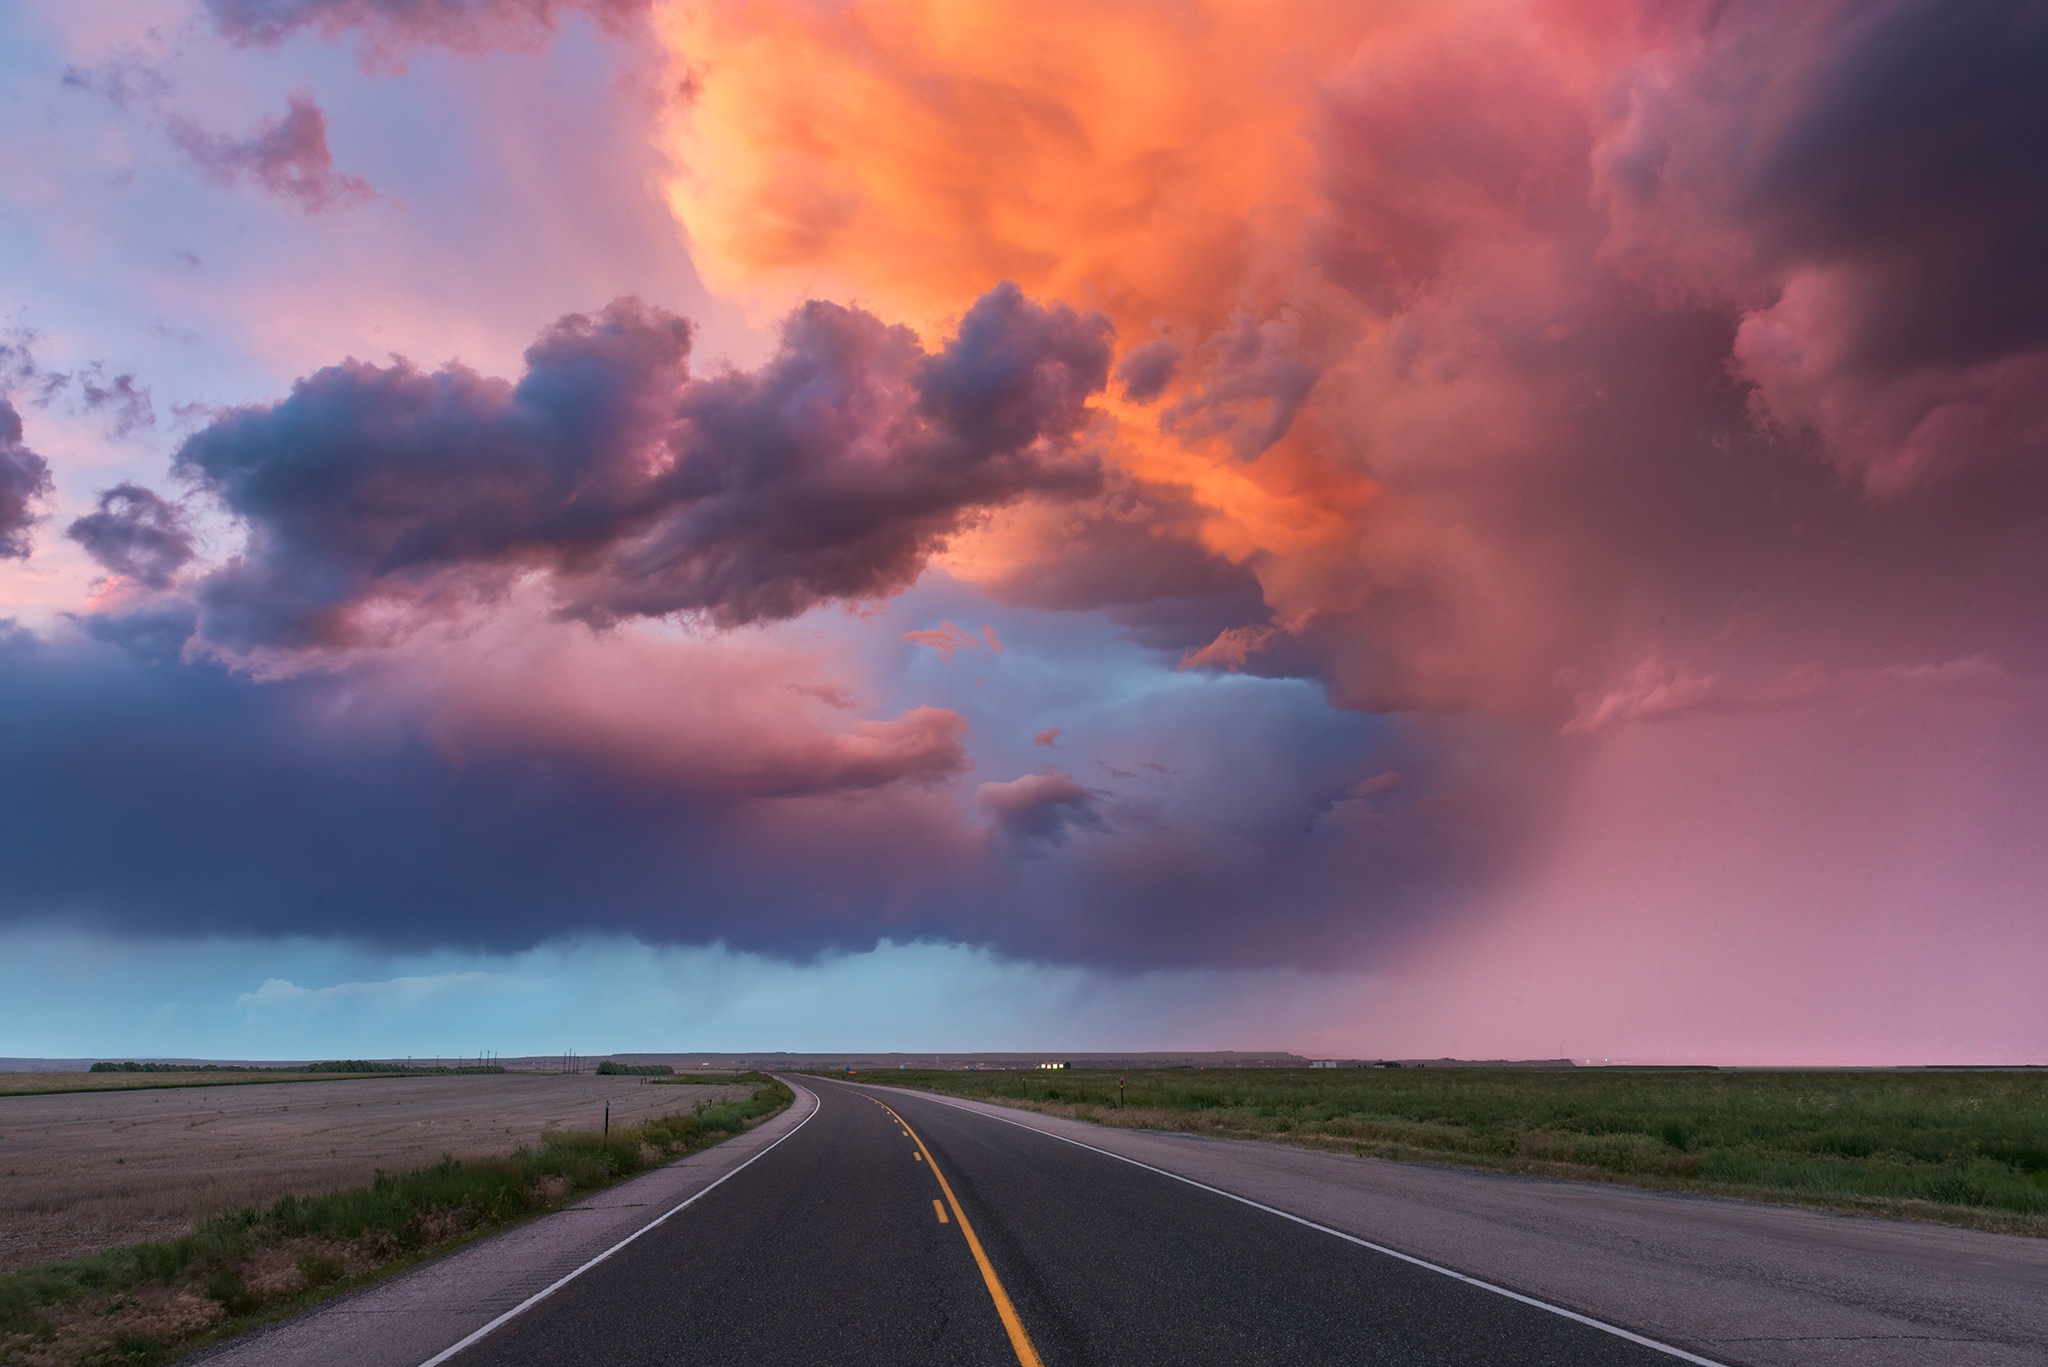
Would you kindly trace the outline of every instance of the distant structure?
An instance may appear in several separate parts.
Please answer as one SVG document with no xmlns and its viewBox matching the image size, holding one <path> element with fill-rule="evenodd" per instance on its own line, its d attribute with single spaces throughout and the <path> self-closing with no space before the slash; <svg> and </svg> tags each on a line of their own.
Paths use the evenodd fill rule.
<svg viewBox="0 0 2048 1367">
<path fill-rule="evenodd" d="M 1065 1061 L 1045 1061 L 1038 1064 L 1039 1070 L 1066 1070 L 1070 1065 Z"/>
</svg>

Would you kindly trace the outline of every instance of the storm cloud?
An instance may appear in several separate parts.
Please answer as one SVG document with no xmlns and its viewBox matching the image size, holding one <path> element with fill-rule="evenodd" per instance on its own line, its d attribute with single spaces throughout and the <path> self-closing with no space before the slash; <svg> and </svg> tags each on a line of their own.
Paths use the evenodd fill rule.
<svg viewBox="0 0 2048 1367">
<path fill-rule="evenodd" d="M 724 943 L 798 959 L 893 938 L 984 944 L 1031 959 L 1125 966 L 1355 958 L 1493 861 L 1450 819 L 1401 795 L 1346 796 L 1393 761 L 1419 773 L 1418 795 L 1446 798 L 1411 736 L 1362 716 L 1329 727 L 1327 712 L 1301 687 L 1241 681 L 1145 709 L 1115 735 L 1162 750 L 1233 720 L 1228 752 L 1139 767 L 1099 788 L 1057 772 L 970 786 L 964 719 L 940 707 L 849 721 L 840 698 L 799 697 L 769 682 L 806 666 L 793 656 L 748 658 L 635 630 L 596 636 L 574 623 L 508 623 L 413 652 L 267 681 L 157 650 L 165 625 L 149 614 L 89 618 L 99 640 L 0 631 L 0 860 L 8 869 L 0 925 L 65 924 L 127 933 L 337 936 L 372 945 L 528 947 L 573 929 L 620 932 L 663 943 Z M 1326 898 L 1348 886 L 1354 914 L 1332 921 Z M 1264 914 L 1247 922 L 1239 906 L 1255 888 Z"/>
<path fill-rule="evenodd" d="M 594 623 L 683 613 L 725 626 L 792 617 L 820 603 L 878 597 L 909 586 L 932 553 L 981 514 L 1029 496 L 1084 497 L 1100 486 L 1099 466 L 1082 444 L 1090 397 L 1107 383 L 1111 335 L 1104 319 L 1035 304 L 1003 286 L 974 305 L 945 349 L 927 355 L 913 334 L 860 310 L 812 302 L 786 320 L 778 352 L 759 370 L 692 377 L 687 366 L 691 328 L 682 318 L 632 299 L 556 322 L 526 351 L 527 372 L 514 384 L 453 365 L 434 371 L 350 361 L 302 379 L 283 402 L 229 412 L 182 444 L 175 465 L 248 526 L 246 551 L 199 584 L 205 634 L 229 647 L 342 645 L 361 637 L 360 613 L 371 605 L 422 609 L 492 591 L 526 571 L 550 575 L 561 612 Z"/>
<path fill-rule="evenodd" d="M 1739 305 L 1744 311 L 1733 354 L 1770 416 L 1790 429 L 1818 434 L 1841 467 L 1879 494 L 1896 494 L 1971 460 L 2018 458 L 2048 444 L 2048 282 L 2039 254 L 2048 229 L 2048 10 L 2037 0 L 1950 5 L 1887 0 L 1786 9 L 1757 3 L 1674 7 L 1664 20 L 1667 47 L 1629 75 L 1627 114 L 1603 134 L 1593 156 L 1615 224 L 1609 251 L 1648 280 Z M 1720 115 L 1732 103 L 1745 111 L 1740 121 Z"/>
<path fill-rule="evenodd" d="M 1110 832 L 1112 828 L 1104 809 L 1108 793 L 1083 786 L 1063 771 L 1050 769 L 1009 781 L 984 783 L 977 789 L 976 804 L 991 816 L 998 830 L 1024 844 L 1062 845 L 1072 831 Z"/>
<path fill-rule="evenodd" d="M 182 509 L 149 489 L 132 483 L 122 483 L 99 494 L 94 511 L 75 519 L 66 530 L 66 536 L 83 547 L 96 563 L 113 573 L 126 576 L 152 589 L 168 588 L 179 570 L 195 556 L 192 531 Z"/>
<path fill-rule="evenodd" d="M 31 550 L 29 530 L 36 518 L 34 505 L 52 489 L 48 461 L 25 444 L 21 416 L 10 401 L 0 396 L 0 558 L 26 558 Z"/>
</svg>

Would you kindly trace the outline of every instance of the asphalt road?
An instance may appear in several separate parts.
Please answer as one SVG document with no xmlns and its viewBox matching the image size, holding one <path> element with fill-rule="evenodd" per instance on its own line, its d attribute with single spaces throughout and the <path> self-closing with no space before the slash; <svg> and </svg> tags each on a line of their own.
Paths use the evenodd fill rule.
<svg viewBox="0 0 2048 1367">
<path fill-rule="evenodd" d="M 758 1163 L 456 1356 L 453 1367 L 555 1367 L 559 1364 L 888 1364 L 892 1367 L 1255 1364 L 1385 1364 L 1389 1367 L 1669 1367 L 1681 1359 L 1155 1172 L 926 1097 L 804 1080 L 821 1098 L 818 1114 Z"/>
</svg>

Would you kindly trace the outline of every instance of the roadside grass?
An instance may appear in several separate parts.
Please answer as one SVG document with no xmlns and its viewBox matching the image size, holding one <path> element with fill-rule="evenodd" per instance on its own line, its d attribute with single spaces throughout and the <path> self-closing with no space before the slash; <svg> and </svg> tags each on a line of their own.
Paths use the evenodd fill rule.
<svg viewBox="0 0 2048 1367">
<path fill-rule="evenodd" d="M 1132 1071 L 889 1072 L 859 1079 L 1008 1104 L 1108 1125 L 1266 1140 L 1376 1157 L 1735 1196 L 2048 1237 L 2048 1073 L 1975 1071 L 1855 1072 L 1408 1069 L 1235 1069 Z M 1124 1081 L 1126 1105 L 1117 1110 L 1118 1077 Z"/>
<path fill-rule="evenodd" d="M 594 1190 L 735 1135 L 784 1108 L 793 1097 L 788 1087 L 762 1074 L 746 1074 L 739 1079 L 756 1084 L 752 1096 L 601 1132 L 553 1132 L 503 1158 L 443 1162 L 414 1171 L 378 1175 L 372 1185 L 220 1212 L 177 1239 L 140 1243 L 0 1276 L 0 1363 L 30 1367 L 143 1366 L 165 1362 L 203 1341 L 226 1336 L 378 1277 L 480 1234 L 549 1210 Z"/>
</svg>

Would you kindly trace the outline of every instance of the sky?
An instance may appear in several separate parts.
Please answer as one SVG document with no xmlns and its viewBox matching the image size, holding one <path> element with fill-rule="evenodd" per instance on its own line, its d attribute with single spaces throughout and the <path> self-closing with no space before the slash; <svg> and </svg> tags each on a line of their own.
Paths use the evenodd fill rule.
<svg viewBox="0 0 2048 1367">
<path fill-rule="evenodd" d="M 0 1055 L 288 1057 L 640 1051 L 1287 1049 L 1318 1057 L 1528 1057 L 1763 1064 L 2048 1062 L 2048 5 L 2035 0 L 1181 0 L 751 0 L 24 0 L 0 10 Z"/>
</svg>

